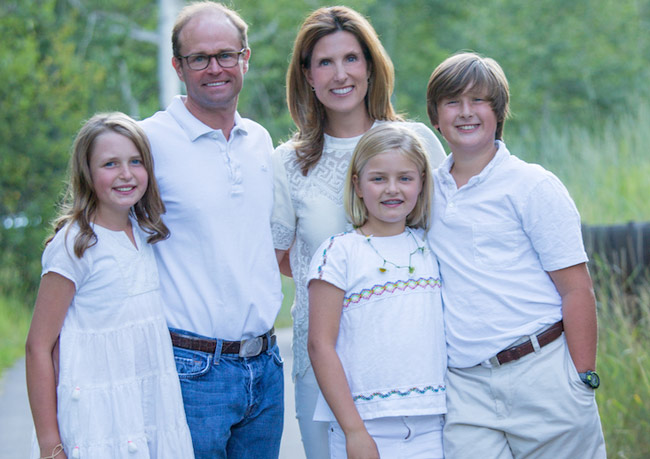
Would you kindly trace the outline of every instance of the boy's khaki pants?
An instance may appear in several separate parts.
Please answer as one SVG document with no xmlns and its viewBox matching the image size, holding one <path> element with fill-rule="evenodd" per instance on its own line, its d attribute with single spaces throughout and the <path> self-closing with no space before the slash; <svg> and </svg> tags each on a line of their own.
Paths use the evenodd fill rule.
<svg viewBox="0 0 650 459">
<path fill-rule="evenodd" d="M 445 457 L 459 459 L 480 457 L 484 459 L 528 458 L 552 459 L 573 458 L 606 458 L 605 446 L 594 391 L 581 381 L 568 351 L 564 334 L 553 342 L 518 360 L 493 368 L 482 365 L 461 369 L 449 367 L 447 377 L 447 395 L 448 411 L 443 437 Z"/>
</svg>

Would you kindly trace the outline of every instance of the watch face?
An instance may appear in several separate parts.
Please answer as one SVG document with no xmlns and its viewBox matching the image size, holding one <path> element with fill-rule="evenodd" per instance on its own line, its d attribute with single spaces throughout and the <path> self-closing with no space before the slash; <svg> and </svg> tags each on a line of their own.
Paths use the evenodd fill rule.
<svg viewBox="0 0 650 459">
<path fill-rule="evenodd" d="M 599 387 L 600 383 L 600 379 L 597 373 L 593 372 L 589 372 L 587 376 L 589 383 L 589 385 L 595 389 Z"/>
<path fill-rule="evenodd" d="M 592 371 L 585 372 L 583 377 L 581 373 L 581 378 L 585 384 L 589 385 L 591 388 L 596 389 L 599 387 L 600 383 L 600 379 L 597 373 Z"/>
</svg>

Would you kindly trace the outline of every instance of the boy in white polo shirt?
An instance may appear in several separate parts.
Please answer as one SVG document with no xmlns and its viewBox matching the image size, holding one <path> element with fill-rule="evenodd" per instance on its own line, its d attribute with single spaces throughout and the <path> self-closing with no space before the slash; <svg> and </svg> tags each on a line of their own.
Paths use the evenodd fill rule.
<svg viewBox="0 0 650 459">
<path fill-rule="evenodd" d="M 477 452 L 484 458 L 606 458 L 605 446 L 594 394 L 599 382 L 596 367 L 597 327 L 595 301 L 581 234 L 579 214 L 565 187 L 554 175 L 537 165 L 527 164 L 509 153 L 501 138 L 508 110 L 509 92 L 507 79 L 496 61 L 471 53 L 461 53 L 448 58 L 434 70 L 427 88 L 427 108 L 432 125 L 441 132 L 453 152 L 434 174 L 435 188 L 433 219 L 428 239 L 440 262 L 448 353 L 447 395 L 448 409 L 443 439 L 446 457 L 475 459 Z"/>
</svg>

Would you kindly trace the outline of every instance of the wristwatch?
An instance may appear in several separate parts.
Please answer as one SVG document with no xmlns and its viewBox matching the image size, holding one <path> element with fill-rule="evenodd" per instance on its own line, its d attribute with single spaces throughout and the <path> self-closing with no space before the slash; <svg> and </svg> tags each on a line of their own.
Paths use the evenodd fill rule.
<svg viewBox="0 0 650 459">
<path fill-rule="evenodd" d="M 587 385 L 593 389 L 597 389 L 600 384 L 600 379 L 597 373 L 590 370 L 582 373 L 578 373 L 581 380 Z"/>
</svg>

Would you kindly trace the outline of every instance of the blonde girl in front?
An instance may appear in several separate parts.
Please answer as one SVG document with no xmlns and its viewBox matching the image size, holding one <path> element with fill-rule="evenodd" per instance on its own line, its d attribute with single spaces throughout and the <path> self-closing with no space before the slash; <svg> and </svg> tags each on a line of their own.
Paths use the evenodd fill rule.
<svg viewBox="0 0 650 459">
<path fill-rule="evenodd" d="M 398 122 L 375 127 L 364 135 L 355 149 L 345 183 L 345 209 L 355 229 L 333 236 L 323 243 L 312 260 L 309 273 L 309 325 L 308 348 L 315 374 L 322 393 L 317 402 L 314 420 L 329 421 L 330 458 L 442 458 L 442 414 L 446 412 L 445 391 L 446 354 L 440 289 L 441 285 L 436 259 L 425 243 L 431 203 L 431 172 L 427 154 L 415 133 Z"/>
<path fill-rule="evenodd" d="M 145 134 L 132 119 L 120 112 L 94 115 L 80 130 L 73 146 L 69 169 L 70 178 L 64 207 L 44 251 L 42 277 L 26 346 L 27 386 L 36 435 L 31 457 L 48 459 L 193 458 L 191 438 L 186 422 L 169 333 L 161 306 L 157 270 L 151 245 L 170 235 L 160 216 L 165 212 L 153 174 L 153 161 Z"/>
</svg>

